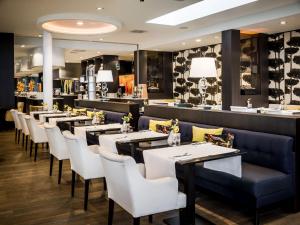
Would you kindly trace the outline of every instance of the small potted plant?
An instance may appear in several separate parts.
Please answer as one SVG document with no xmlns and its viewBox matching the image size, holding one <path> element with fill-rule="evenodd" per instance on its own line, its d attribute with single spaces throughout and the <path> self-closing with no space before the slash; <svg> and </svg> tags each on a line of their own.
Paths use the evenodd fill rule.
<svg viewBox="0 0 300 225">
<path fill-rule="evenodd" d="M 72 108 L 73 107 L 71 107 L 66 104 L 64 106 L 64 111 L 67 112 L 67 116 L 71 116 Z"/>
<path fill-rule="evenodd" d="M 53 111 L 56 112 L 59 110 L 59 105 L 57 101 L 53 106 Z"/>
<path fill-rule="evenodd" d="M 93 112 L 92 117 L 93 117 L 92 124 L 103 124 L 104 122 L 104 118 L 105 120 L 104 112 L 102 111 L 98 111 L 100 112 Z"/>
<path fill-rule="evenodd" d="M 132 119 L 133 118 L 131 113 L 127 113 L 129 114 L 127 116 L 123 116 L 122 118 L 123 122 L 121 130 L 121 132 L 128 132 L 130 128 L 130 124 L 129 124 Z"/>
<path fill-rule="evenodd" d="M 179 123 L 178 119 L 174 119 L 176 120 L 172 122 L 172 125 L 170 130 L 171 130 L 167 141 L 170 146 L 173 146 L 180 145 L 180 136 L 181 134 L 179 132 Z"/>
</svg>

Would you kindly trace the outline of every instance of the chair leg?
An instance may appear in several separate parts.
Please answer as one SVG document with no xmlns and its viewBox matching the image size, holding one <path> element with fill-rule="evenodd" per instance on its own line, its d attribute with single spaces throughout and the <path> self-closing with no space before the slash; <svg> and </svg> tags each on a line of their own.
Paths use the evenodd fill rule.
<svg viewBox="0 0 300 225">
<path fill-rule="evenodd" d="M 136 218 L 133 218 L 133 225 L 140 225 L 140 217 Z"/>
<path fill-rule="evenodd" d="M 47 141 L 46 146 L 47 151 L 49 148 L 49 143 Z"/>
<path fill-rule="evenodd" d="M 149 215 L 148 217 L 148 221 L 149 223 L 153 223 L 153 215 Z"/>
<path fill-rule="evenodd" d="M 15 143 L 17 143 L 17 138 L 18 132 L 17 128 L 15 128 Z"/>
<path fill-rule="evenodd" d="M 254 222 L 255 225 L 259 225 L 260 223 L 259 210 L 260 209 L 255 209 L 255 213 Z"/>
<path fill-rule="evenodd" d="M 104 191 L 107 191 L 107 185 L 105 177 L 103 179 L 103 185 Z"/>
<path fill-rule="evenodd" d="M 75 177 L 76 175 L 74 171 L 72 169 L 72 176 L 71 191 L 71 197 L 74 197 L 75 185 L 75 180 L 76 178 Z"/>
<path fill-rule="evenodd" d="M 27 153 L 28 140 L 28 135 L 26 135 L 25 140 L 25 150 Z"/>
<path fill-rule="evenodd" d="M 108 225 L 112 225 L 113 223 L 114 208 L 114 201 L 111 199 L 109 199 L 109 205 L 108 220 Z"/>
<path fill-rule="evenodd" d="M 88 180 L 85 180 L 85 184 L 84 197 L 84 210 L 87 210 L 88 201 L 89 187 L 90 179 L 86 179 Z"/>
<path fill-rule="evenodd" d="M 22 137 L 22 146 L 24 147 L 25 138 L 25 134 L 23 132 Z"/>
<path fill-rule="evenodd" d="M 37 157 L 38 143 L 35 143 L 35 150 L 34 161 L 36 162 Z"/>
<path fill-rule="evenodd" d="M 21 130 L 18 130 L 18 145 L 20 142 L 20 138 Z"/>
<path fill-rule="evenodd" d="M 32 152 L 33 142 L 34 141 L 30 140 L 30 158 L 32 156 Z"/>
<path fill-rule="evenodd" d="M 58 184 L 60 184 L 61 183 L 62 169 L 63 164 L 63 160 L 59 160 L 59 169 L 58 180 Z"/>
<path fill-rule="evenodd" d="M 52 172 L 53 166 L 54 157 L 51 153 L 50 155 L 50 167 L 49 176 L 52 176 Z"/>
</svg>

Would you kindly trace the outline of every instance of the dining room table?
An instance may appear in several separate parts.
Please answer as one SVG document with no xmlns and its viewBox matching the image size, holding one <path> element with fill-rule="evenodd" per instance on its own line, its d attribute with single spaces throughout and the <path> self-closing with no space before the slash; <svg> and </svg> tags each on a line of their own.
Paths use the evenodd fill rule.
<svg viewBox="0 0 300 225">
<path fill-rule="evenodd" d="M 51 118 L 55 118 L 68 117 L 69 115 L 69 113 L 63 112 L 57 112 L 53 113 L 49 113 L 39 114 L 39 122 L 45 123 L 43 122 L 49 122 L 50 117 Z"/>
<path fill-rule="evenodd" d="M 165 219 L 164 222 L 170 225 L 175 225 L 179 224 L 184 225 L 194 225 L 203 224 L 203 220 L 198 216 L 196 217 L 195 205 L 196 201 L 195 180 L 196 176 L 195 171 L 196 164 L 208 169 L 219 171 L 230 174 L 239 178 L 242 176 L 241 155 L 246 153 L 237 150 L 239 149 L 228 148 L 211 144 L 212 143 L 192 143 L 176 146 L 161 146 L 142 148 L 144 147 L 138 147 L 135 151 L 141 151 L 143 156 L 143 160 L 145 164 L 146 174 L 146 179 L 155 179 L 165 177 L 176 177 L 183 185 L 183 191 L 186 195 L 186 208 L 180 210 L 180 216 Z"/>
<path fill-rule="evenodd" d="M 49 124 L 53 125 L 57 125 L 60 129 L 62 131 L 67 130 L 71 130 L 69 131 L 73 132 L 72 128 L 73 128 L 75 124 L 79 124 L 90 125 L 92 124 L 92 118 L 91 118 L 87 116 L 72 116 L 68 117 L 63 117 L 53 118 L 49 118 Z"/>
<path fill-rule="evenodd" d="M 108 124 L 104 124 L 88 125 L 84 125 L 74 126 L 73 130 L 75 135 L 79 136 L 86 140 L 87 140 L 87 134 L 93 135 L 97 137 L 95 138 L 97 141 L 98 143 L 98 135 L 115 131 L 119 133 L 122 127 L 122 124 L 118 123 L 110 123 Z M 93 144 L 95 144 L 94 142 Z"/>
<path fill-rule="evenodd" d="M 142 131 L 122 133 L 98 135 L 100 147 L 101 146 L 115 153 L 132 156 L 139 164 L 141 161 L 141 157 L 136 150 L 136 148 L 142 145 L 145 146 L 159 146 L 167 144 L 168 134 L 156 132 L 149 130 L 140 130 Z"/>
<path fill-rule="evenodd" d="M 55 110 L 44 110 L 40 111 L 32 111 L 28 114 L 31 116 L 38 120 L 39 120 L 39 115 L 46 114 L 59 113 L 63 113 L 63 111 Z"/>
</svg>

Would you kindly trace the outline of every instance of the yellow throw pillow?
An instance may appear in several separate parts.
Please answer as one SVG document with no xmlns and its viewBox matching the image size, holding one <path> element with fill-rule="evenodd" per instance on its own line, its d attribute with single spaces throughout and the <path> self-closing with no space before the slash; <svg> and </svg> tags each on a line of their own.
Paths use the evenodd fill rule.
<svg viewBox="0 0 300 225">
<path fill-rule="evenodd" d="M 87 117 L 92 118 L 93 117 L 93 113 L 95 112 L 92 111 L 87 111 Z"/>
<path fill-rule="evenodd" d="M 223 130 L 223 128 L 210 129 L 202 128 L 194 126 L 192 126 L 192 133 L 193 137 L 192 141 L 195 142 L 201 142 L 205 141 L 205 134 L 220 135 L 222 134 Z"/>
<path fill-rule="evenodd" d="M 171 126 L 172 124 L 172 120 L 163 121 L 155 120 L 150 120 L 149 123 L 149 130 L 156 132 L 157 131 L 156 126 L 157 125 L 167 126 Z"/>
<path fill-rule="evenodd" d="M 73 113 L 78 114 L 78 115 L 82 113 L 84 113 L 88 110 L 85 108 L 76 108 L 78 109 L 74 108 L 73 109 Z"/>
</svg>

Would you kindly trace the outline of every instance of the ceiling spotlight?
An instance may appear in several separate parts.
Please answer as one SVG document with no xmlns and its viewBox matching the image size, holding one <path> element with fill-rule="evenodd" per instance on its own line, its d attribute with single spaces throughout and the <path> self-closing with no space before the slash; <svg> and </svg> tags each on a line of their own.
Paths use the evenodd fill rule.
<svg viewBox="0 0 300 225">
<path fill-rule="evenodd" d="M 197 42 L 201 42 L 203 40 L 199 39 L 194 40 Z"/>
<path fill-rule="evenodd" d="M 286 21 L 281 21 L 280 24 L 282 25 L 286 25 Z"/>
<path fill-rule="evenodd" d="M 21 45 L 21 48 L 24 48 L 25 46 L 26 45 Z"/>
<path fill-rule="evenodd" d="M 43 36 L 40 34 L 37 36 L 40 38 Z"/>
<path fill-rule="evenodd" d="M 97 11 L 98 9 L 99 11 L 105 9 L 101 7 L 97 7 Z"/>
<path fill-rule="evenodd" d="M 186 43 L 184 42 L 182 42 L 182 45 L 186 45 Z"/>
<path fill-rule="evenodd" d="M 100 41 L 103 41 L 103 38 L 99 38 Z"/>
<path fill-rule="evenodd" d="M 77 21 L 77 23 L 75 23 L 79 26 L 82 26 L 84 24 L 83 21 Z"/>
</svg>

